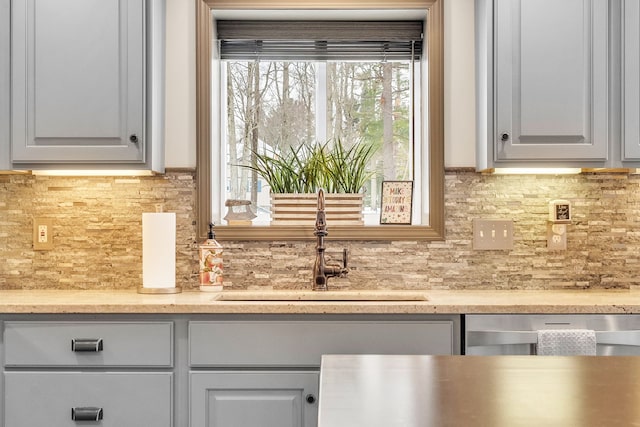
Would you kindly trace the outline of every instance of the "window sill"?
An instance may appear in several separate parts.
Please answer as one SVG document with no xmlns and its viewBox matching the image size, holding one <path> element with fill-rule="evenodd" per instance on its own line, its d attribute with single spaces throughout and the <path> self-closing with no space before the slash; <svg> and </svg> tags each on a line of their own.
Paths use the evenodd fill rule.
<svg viewBox="0 0 640 427">
<path fill-rule="evenodd" d="M 406 225 L 353 226 L 332 226 L 328 224 L 328 233 L 327 240 L 349 240 L 370 241 L 374 240 L 389 241 L 401 240 L 422 241 L 430 241 L 443 240 L 443 235 L 435 229 L 428 226 Z M 221 226 L 215 228 L 217 238 L 223 241 L 248 241 L 299 240 L 311 240 L 315 239 L 313 226 Z"/>
</svg>

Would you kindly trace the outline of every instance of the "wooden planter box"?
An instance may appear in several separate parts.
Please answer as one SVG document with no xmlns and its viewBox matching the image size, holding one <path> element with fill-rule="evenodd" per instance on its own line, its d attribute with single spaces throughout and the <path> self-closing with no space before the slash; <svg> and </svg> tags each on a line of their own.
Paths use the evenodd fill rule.
<svg viewBox="0 0 640 427">
<path fill-rule="evenodd" d="M 275 194 L 271 193 L 271 225 L 305 225 L 314 226 L 316 218 L 317 206 L 317 194 L 313 193 L 289 194 Z M 334 225 L 363 225 L 363 195 L 359 193 L 339 194 L 325 193 L 325 209 L 327 225 L 330 227 Z"/>
</svg>

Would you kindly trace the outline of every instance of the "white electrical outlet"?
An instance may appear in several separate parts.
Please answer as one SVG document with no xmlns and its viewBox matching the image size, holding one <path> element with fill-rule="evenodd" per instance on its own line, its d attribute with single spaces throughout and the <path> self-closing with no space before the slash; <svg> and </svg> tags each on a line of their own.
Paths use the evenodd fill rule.
<svg viewBox="0 0 640 427">
<path fill-rule="evenodd" d="M 513 220 L 473 219 L 473 249 L 478 250 L 509 250 L 513 249 Z"/>
<path fill-rule="evenodd" d="M 567 250 L 567 241 L 566 224 L 556 224 L 549 222 L 547 224 L 547 246 L 549 250 Z"/>
<path fill-rule="evenodd" d="M 53 248 L 52 220 L 44 218 L 34 218 L 33 245 L 34 250 L 49 250 Z"/>
<path fill-rule="evenodd" d="M 48 225 L 44 225 L 40 224 L 42 225 L 38 225 L 38 243 L 44 243 L 46 244 L 48 240 Z"/>
</svg>

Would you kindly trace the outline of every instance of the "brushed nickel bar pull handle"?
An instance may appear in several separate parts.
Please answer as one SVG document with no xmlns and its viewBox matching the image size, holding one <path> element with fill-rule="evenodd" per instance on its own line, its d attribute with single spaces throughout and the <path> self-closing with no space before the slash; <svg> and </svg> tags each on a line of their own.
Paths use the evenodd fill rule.
<svg viewBox="0 0 640 427">
<path fill-rule="evenodd" d="M 517 344 L 537 344 L 537 331 L 468 331 L 467 336 L 467 342 L 468 346 L 504 345 Z"/>
<path fill-rule="evenodd" d="M 103 408 L 95 407 L 76 407 L 71 409 L 71 419 L 74 421 L 99 421 L 103 419 Z"/>
<path fill-rule="evenodd" d="M 102 338 L 76 338 L 72 340 L 71 345 L 72 351 L 77 352 L 98 352 L 102 351 L 104 347 Z"/>
<path fill-rule="evenodd" d="M 467 331 L 467 346 L 507 345 L 528 344 L 537 344 L 537 331 L 513 331 L 492 330 L 488 331 Z M 640 330 L 621 330 L 617 331 L 596 331 L 596 344 L 602 345 L 640 346 Z"/>
<path fill-rule="evenodd" d="M 640 330 L 621 330 L 619 331 L 600 331 L 596 332 L 596 340 L 597 344 L 609 345 L 632 346 L 640 346 Z"/>
</svg>

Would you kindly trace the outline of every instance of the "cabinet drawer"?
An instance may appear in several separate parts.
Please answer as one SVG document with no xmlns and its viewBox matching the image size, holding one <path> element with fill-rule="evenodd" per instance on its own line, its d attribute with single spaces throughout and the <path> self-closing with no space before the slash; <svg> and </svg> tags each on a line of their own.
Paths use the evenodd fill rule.
<svg viewBox="0 0 640 427">
<path fill-rule="evenodd" d="M 138 427 L 142 426 L 165 427 L 172 426 L 172 373 L 115 373 L 39 372 L 7 372 L 5 376 L 5 410 L 4 425 L 14 427 L 53 426 L 59 427 L 83 425 L 99 425 L 105 427 Z M 72 419 L 72 409 L 76 409 L 77 417 L 82 413 L 95 413 L 102 409 L 102 420 L 90 422 Z"/>
<path fill-rule="evenodd" d="M 213 321 L 191 322 L 189 328 L 190 366 L 271 366 L 275 367 L 288 366 L 319 366 L 321 354 L 451 354 L 455 353 L 454 342 L 454 322 L 450 320 L 424 321 Z"/>
<path fill-rule="evenodd" d="M 141 366 L 150 367 L 171 367 L 173 362 L 172 344 L 173 340 L 173 324 L 168 322 L 57 322 L 8 321 L 4 323 L 5 359 L 5 366 L 23 366 L 42 367 L 49 366 L 106 367 L 110 366 L 131 367 Z"/>
</svg>

